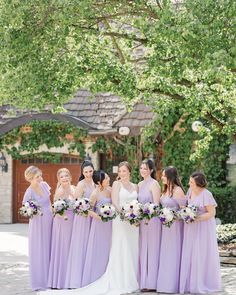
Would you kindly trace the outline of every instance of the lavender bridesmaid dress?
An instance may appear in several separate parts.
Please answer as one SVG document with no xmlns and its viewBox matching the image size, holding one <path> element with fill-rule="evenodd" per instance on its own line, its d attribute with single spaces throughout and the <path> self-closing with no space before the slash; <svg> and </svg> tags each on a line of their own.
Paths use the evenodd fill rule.
<svg viewBox="0 0 236 295">
<path fill-rule="evenodd" d="M 52 237 L 51 257 L 49 271 L 48 283 L 48 287 L 53 288 L 61 289 L 65 288 L 65 281 L 67 265 L 69 249 L 70 247 L 72 228 L 74 215 L 71 209 L 68 209 L 65 213 L 68 219 L 65 221 L 64 217 L 57 214 L 54 218 L 53 222 Z"/>
<path fill-rule="evenodd" d="M 213 217 L 205 221 L 199 221 L 184 225 L 184 236 L 182 257 L 180 279 L 180 293 L 209 293 L 221 291 L 221 286 L 220 263 L 217 243 L 215 218 Z M 205 188 L 200 194 L 193 199 L 189 199 L 190 193 L 187 194 L 188 200 L 188 204 L 193 204 L 199 207 L 199 214 L 204 214 L 206 211 L 205 206 L 210 205 L 217 206 L 217 205 L 211 193 Z"/>
<path fill-rule="evenodd" d="M 160 255 L 160 259 L 158 275 L 157 284 L 156 288 L 157 292 L 170 293 L 179 293 L 179 282 L 180 268 L 182 248 L 183 234 L 183 227 L 184 225 L 182 221 L 175 221 L 170 228 L 162 225 L 162 233 Z M 186 199 L 177 199 L 172 197 L 166 196 L 161 196 L 161 202 L 162 206 L 177 210 L 179 209 L 179 206 L 186 206 Z"/>
<path fill-rule="evenodd" d="M 50 257 L 51 240 L 52 220 L 52 215 L 50 201 L 50 189 L 49 185 L 45 182 L 41 182 L 40 185 L 43 192 L 43 196 L 37 195 L 35 191 L 29 187 L 26 191 L 22 203 L 24 203 L 30 199 L 35 200 L 41 207 L 43 215 L 41 216 L 35 216 L 29 220 L 29 261 L 30 281 L 30 285 L 33 290 L 45 290 L 47 287 L 48 276 Z"/>
<path fill-rule="evenodd" d="M 82 279 L 84 267 L 87 248 L 89 235 L 91 224 L 91 216 L 86 217 L 78 215 L 75 215 L 74 218 L 71 237 L 71 241 L 68 258 L 65 283 L 65 288 L 82 288 Z M 89 199 L 91 194 L 93 190 L 90 186 L 85 186 L 84 197 Z"/>
<path fill-rule="evenodd" d="M 111 241 L 112 221 L 104 222 L 98 219 L 92 218 L 91 228 L 90 231 L 85 262 L 82 283 L 83 287 L 95 281 L 105 273 L 109 257 L 110 249 L 111 245 Z M 104 196 L 103 197 L 102 192 L 98 195 L 95 212 L 99 213 L 99 206 L 104 204 L 111 203 L 111 199 Z"/>
<path fill-rule="evenodd" d="M 159 263 L 160 248 L 161 234 L 161 223 L 158 217 L 153 217 L 148 223 L 148 225 L 146 225 L 144 220 L 141 222 L 139 232 L 139 289 L 156 289 L 156 285 Z M 151 192 L 149 189 L 152 184 L 155 180 L 151 178 L 142 183 L 139 189 L 138 198 L 139 202 L 143 204 L 149 202 L 153 202 L 153 197 Z"/>
</svg>

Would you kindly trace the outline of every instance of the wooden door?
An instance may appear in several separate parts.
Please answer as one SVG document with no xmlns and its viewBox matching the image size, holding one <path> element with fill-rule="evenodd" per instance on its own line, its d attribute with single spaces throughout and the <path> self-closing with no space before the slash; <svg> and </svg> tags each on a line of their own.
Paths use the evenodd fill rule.
<svg viewBox="0 0 236 295">
<path fill-rule="evenodd" d="M 56 174 L 59 168 L 67 168 L 71 172 L 72 176 L 72 184 L 77 185 L 80 174 L 81 169 L 81 165 L 78 158 L 69 156 L 63 156 L 60 163 L 56 164 L 47 162 L 42 159 L 38 159 L 36 158 L 32 159 L 16 160 L 14 161 L 13 180 L 13 223 L 27 223 L 28 219 L 23 217 L 19 215 L 18 211 L 22 204 L 22 201 L 25 191 L 30 184 L 24 179 L 24 172 L 26 168 L 32 165 L 37 166 L 41 170 L 43 174 L 43 178 L 51 187 L 51 201 L 52 201 L 55 190 L 57 183 L 57 179 Z"/>
</svg>

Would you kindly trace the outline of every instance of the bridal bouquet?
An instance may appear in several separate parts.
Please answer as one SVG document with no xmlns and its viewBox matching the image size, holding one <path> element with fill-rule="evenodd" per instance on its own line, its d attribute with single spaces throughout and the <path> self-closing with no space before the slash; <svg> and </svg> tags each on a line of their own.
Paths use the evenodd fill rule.
<svg viewBox="0 0 236 295">
<path fill-rule="evenodd" d="M 142 204 L 137 201 L 138 200 L 134 200 L 130 202 L 125 204 L 126 205 L 122 206 L 120 214 L 120 219 L 123 221 L 127 221 L 132 225 L 139 226 L 142 219 Z"/>
<path fill-rule="evenodd" d="M 34 215 L 37 215 L 42 216 L 43 214 L 41 210 L 41 208 L 36 201 L 32 200 L 27 200 L 19 209 L 19 214 L 22 216 L 30 218 L 33 218 Z"/>
<path fill-rule="evenodd" d="M 197 216 L 198 211 L 198 207 L 194 205 L 188 205 L 187 207 L 181 208 L 178 212 L 178 217 L 184 221 L 184 222 L 188 224 L 189 223 L 193 222 Z"/>
<path fill-rule="evenodd" d="M 65 221 L 66 220 L 69 218 L 65 215 L 65 211 L 69 208 L 69 200 L 63 199 L 57 199 L 57 201 L 56 199 L 52 205 L 52 208 L 54 216 L 57 214 L 58 214 L 64 217 Z"/>
<path fill-rule="evenodd" d="M 74 201 L 72 208 L 73 206 L 73 212 L 76 214 L 83 216 L 88 216 L 88 212 L 91 208 L 90 202 L 89 199 L 88 199 L 84 197 L 84 198 L 79 199 L 75 199 L 75 203 Z"/>
<path fill-rule="evenodd" d="M 160 207 L 156 204 L 149 202 L 147 203 L 145 203 L 142 207 L 142 219 L 146 219 L 147 223 L 146 221 L 145 224 L 148 224 L 148 221 L 152 218 L 158 216 L 159 216 L 160 211 Z"/>
<path fill-rule="evenodd" d="M 108 203 L 106 204 L 101 205 L 98 209 L 99 215 L 100 216 L 102 221 L 105 222 L 106 222 L 115 218 L 116 216 L 116 211 L 115 207 L 111 204 Z"/>
<path fill-rule="evenodd" d="M 176 215 L 176 211 L 170 208 L 166 207 L 165 207 L 160 210 L 159 218 L 162 224 L 168 227 L 170 227 L 173 223 L 175 220 L 177 216 Z"/>
</svg>

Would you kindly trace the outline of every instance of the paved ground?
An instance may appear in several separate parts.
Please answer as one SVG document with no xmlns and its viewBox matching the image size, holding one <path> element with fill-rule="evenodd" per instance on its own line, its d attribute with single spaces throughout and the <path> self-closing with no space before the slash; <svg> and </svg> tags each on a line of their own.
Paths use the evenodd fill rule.
<svg viewBox="0 0 236 295">
<path fill-rule="evenodd" d="M 0 223 L 0 293 L 2 295 L 11 295 L 15 294 L 24 295 L 36 295 L 36 292 L 31 291 L 28 285 L 28 259 L 27 255 L 28 251 L 28 241 L 27 236 L 28 226 L 24 224 L 17 224 L 1 225 Z M 236 295 L 236 267 L 231 266 L 222 266 L 223 291 L 220 293 L 216 293 L 219 295 Z M 135 293 L 136 295 L 139 294 L 148 295 L 155 294 L 157 293 Z"/>
</svg>

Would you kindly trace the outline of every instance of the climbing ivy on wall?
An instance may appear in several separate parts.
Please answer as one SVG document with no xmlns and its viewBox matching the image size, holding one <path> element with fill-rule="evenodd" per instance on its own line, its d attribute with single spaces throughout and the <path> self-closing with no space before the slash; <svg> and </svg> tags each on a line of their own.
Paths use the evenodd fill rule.
<svg viewBox="0 0 236 295">
<path fill-rule="evenodd" d="M 176 106 L 174 107 L 170 104 L 166 109 L 164 114 L 162 113 L 156 117 L 152 123 L 144 129 L 142 143 L 143 154 L 153 153 L 156 160 L 157 168 L 161 171 L 164 167 L 172 165 L 177 167 L 185 187 L 187 188 L 189 177 L 194 170 L 201 170 L 206 174 L 210 187 L 220 187 L 227 185 L 227 170 L 226 163 L 229 156 L 229 147 L 231 142 L 231 138 L 221 134 L 216 131 L 211 131 L 212 125 L 202 118 L 197 118 L 203 123 L 203 127 L 199 129 L 199 132 L 194 132 L 191 127 L 193 122 L 198 119 L 191 114 L 184 113 L 181 106 Z"/>
<path fill-rule="evenodd" d="M 92 152 L 98 152 L 106 155 L 106 166 L 105 168 L 107 173 L 112 173 L 112 166 L 117 165 L 122 161 L 127 161 L 132 164 L 133 171 L 132 172 L 132 180 L 137 183 L 139 180 L 139 167 L 138 150 L 139 137 L 130 137 L 114 138 L 102 136 L 99 136 L 96 141 L 92 146 Z"/>
<path fill-rule="evenodd" d="M 27 152 L 27 157 L 33 157 L 38 150 L 41 145 L 45 144 L 47 148 L 58 147 L 62 147 L 66 144 L 68 144 L 68 148 L 70 152 L 76 151 L 79 152 L 81 158 L 84 158 L 85 154 L 84 138 L 85 138 L 87 134 L 86 130 L 82 129 L 76 127 L 70 123 L 61 122 L 53 120 L 43 121 L 34 120 L 25 126 L 19 127 L 14 129 L 6 134 L 0 138 L 0 149 L 3 149 L 7 151 L 7 153 L 11 155 L 13 159 L 20 159 L 24 158 Z M 51 154 L 47 152 L 44 152 L 37 155 L 39 157 L 46 157 L 48 161 L 55 162 L 59 161 L 61 157 L 56 157 L 55 154 Z"/>
<path fill-rule="evenodd" d="M 139 170 L 140 161 L 152 154 L 156 160 L 160 158 L 160 170 L 166 166 L 173 165 L 177 167 L 181 176 L 183 184 L 187 189 L 189 177 L 194 170 L 200 170 L 204 171 L 207 177 L 209 185 L 209 189 L 213 192 L 218 204 L 217 216 L 224 222 L 235 222 L 234 214 L 236 205 L 235 194 L 235 190 L 229 187 L 226 179 L 227 175 L 227 171 L 226 162 L 228 158 L 229 146 L 230 143 L 228 137 L 213 133 L 209 147 L 198 151 L 196 147 L 207 135 L 203 133 L 195 133 L 189 127 L 192 121 L 191 117 L 187 117 L 175 131 L 172 131 L 176 123 L 176 119 L 173 113 L 169 120 L 164 121 L 161 129 L 157 130 L 155 126 L 151 126 L 139 136 L 133 137 L 109 137 L 101 136 L 97 137 L 91 148 L 93 152 L 97 152 L 105 154 L 106 161 L 106 173 L 112 173 L 112 166 L 117 164 L 121 161 L 126 160 L 130 162 L 133 168 L 132 181 L 136 183 L 140 181 Z M 20 159 L 34 157 L 36 152 L 38 157 L 50 162 L 55 163 L 60 162 L 61 155 L 48 152 L 37 153 L 38 148 L 44 144 L 49 148 L 56 147 L 61 147 L 66 144 L 71 152 L 75 151 L 79 152 L 81 160 L 85 155 L 85 150 L 84 141 L 87 135 L 86 130 L 80 129 L 69 123 L 60 122 L 52 120 L 48 121 L 38 121 L 34 120 L 25 127 L 27 128 L 17 127 L 0 138 L 0 149 L 3 149 L 15 159 Z"/>
<path fill-rule="evenodd" d="M 161 157 L 161 167 L 156 168 L 161 169 L 166 166 L 173 165 L 177 167 L 179 171 L 184 185 L 187 187 L 189 175 L 195 170 L 202 170 L 206 174 L 211 187 L 225 186 L 227 183 L 226 179 L 227 173 L 226 162 L 228 158 L 229 145 L 229 141 L 225 136 L 214 134 L 208 149 L 206 149 L 194 156 L 196 143 L 201 140 L 205 136 L 194 132 L 189 127 L 192 121 L 191 117 L 186 117 L 179 128 L 170 136 L 174 126 L 179 114 L 173 112 L 162 124 L 162 128 L 157 132 L 156 128 L 151 126 L 140 136 L 133 137 L 129 136 L 120 138 L 114 137 L 114 138 L 102 136 L 97 137 L 95 142 L 92 146 L 92 153 L 97 151 L 106 155 L 106 159 L 108 172 L 111 172 L 113 162 L 116 161 L 116 165 L 119 161 L 126 160 L 133 164 L 133 180 L 137 182 L 139 179 L 139 174 L 138 169 L 140 161 L 152 154 L 156 158 Z M 4 149 L 15 159 L 23 159 L 27 153 L 27 157 L 33 157 L 37 152 L 39 147 L 44 144 L 49 148 L 56 147 L 61 147 L 67 144 L 70 152 L 78 151 L 82 160 L 85 155 L 85 151 L 84 140 L 87 134 L 86 130 L 78 128 L 70 123 L 60 122 L 54 120 L 42 121 L 35 120 L 27 124 L 28 132 L 25 132 L 24 128 L 20 127 L 14 129 L 0 138 L 0 149 Z M 36 156 L 47 158 L 48 161 L 57 162 L 61 159 L 47 152 L 44 152 Z M 158 156 L 158 146 L 162 144 L 163 154 Z"/>
</svg>

